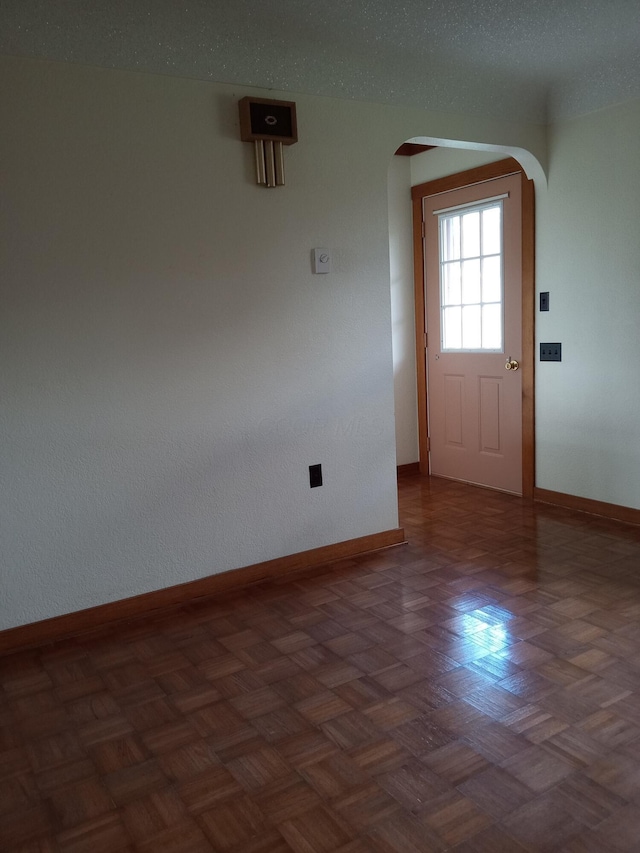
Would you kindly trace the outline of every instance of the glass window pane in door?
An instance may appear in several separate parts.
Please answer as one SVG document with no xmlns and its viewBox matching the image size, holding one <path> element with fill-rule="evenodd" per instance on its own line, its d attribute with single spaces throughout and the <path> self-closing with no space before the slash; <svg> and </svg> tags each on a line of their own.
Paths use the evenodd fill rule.
<svg viewBox="0 0 640 853">
<path fill-rule="evenodd" d="M 502 306 L 499 304 L 486 304 L 482 306 L 482 349 L 500 350 L 502 347 Z"/>
<path fill-rule="evenodd" d="M 486 209 L 482 213 L 482 255 L 500 254 L 501 250 L 501 205 L 497 205 Z"/>
<path fill-rule="evenodd" d="M 500 302 L 502 297 L 502 269 L 501 258 L 498 256 L 483 258 L 482 263 L 482 302 Z"/>
<path fill-rule="evenodd" d="M 447 263 L 443 267 L 444 284 L 443 305 L 459 305 L 461 302 L 461 283 L 460 279 L 461 271 L 461 267 L 460 262 Z"/>
<path fill-rule="evenodd" d="M 441 260 L 445 262 L 453 260 L 458 260 L 460 257 L 460 216 L 445 217 L 441 222 L 442 228 L 442 246 L 441 250 L 442 254 Z"/>
<path fill-rule="evenodd" d="M 481 305 L 471 305 L 462 307 L 462 345 L 464 349 L 480 349 L 482 345 L 481 332 Z"/>
<path fill-rule="evenodd" d="M 462 258 L 478 257 L 480 254 L 480 214 L 477 210 L 472 212 L 466 213 L 462 216 Z"/>
<path fill-rule="evenodd" d="M 462 304 L 464 305 L 480 303 L 481 299 L 480 264 L 480 259 L 475 259 L 462 262 Z"/>
<path fill-rule="evenodd" d="M 443 349 L 452 350 L 461 349 L 462 345 L 461 318 L 461 308 L 458 306 L 454 307 L 445 307 L 442 314 L 442 345 Z"/>
</svg>

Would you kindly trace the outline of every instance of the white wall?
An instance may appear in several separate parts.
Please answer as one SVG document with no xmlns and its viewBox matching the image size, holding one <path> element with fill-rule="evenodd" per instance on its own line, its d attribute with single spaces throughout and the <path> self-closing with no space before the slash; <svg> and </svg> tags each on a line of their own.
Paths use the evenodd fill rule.
<svg viewBox="0 0 640 853">
<path fill-rule="evenodd" d="M 414 186 L 474 168 L 503 159 L 508 155 L 491 151 L 485 151 L 457 148 L 439 147 L 411 157 L 411 186 Z"/>
<path fill-rule="evenodd" d="M 395 417 L 396 453 L 397 466 L 413 463 L 419 460 L 417 406 L 415 332 L 411 184 L 411 158 L 395 155 L 390 162 L 388 176 L 390 278 Z"/>
<path fill-rule="evenodd" d="M 0 60 L 1 157 L 4 179 L 0 226 L 2 301 L 0 323 L 2 468 L 0 629 L 21 624 L 397 526 L 386 171 L 396 145 L 420 132 L 528 147 L 543 159 L 544 131 L 530 126 L 298 95 L 299 143 L 286 151 L 287 187 L 270 190 L 254 186 L 252 148 L 238 140 L 237 101 L 247 89 L 195 81 L 6 57 Z M 312 276 L 309 251 L 316 245 L 333 250 L 333 275 Z M 322 463 L 325 486 L 309 490 L 308 465 Z"/>
<path fill-rule="evenodd" d="M 537 195 L 537 290 L 550 292 L 550 312 L 537 315 L 537 340 L 563 343 L 562 363 L 537 364 L 536 398 L 537 444 L 537 485 L 543 488 L 640 509 L 640 234 L 640 161 L 636 144 L 640 135 L 640 100 L 555 125 L 550 131 L 550 164 L 548 189 L 539 188 Z"/>
</svg>

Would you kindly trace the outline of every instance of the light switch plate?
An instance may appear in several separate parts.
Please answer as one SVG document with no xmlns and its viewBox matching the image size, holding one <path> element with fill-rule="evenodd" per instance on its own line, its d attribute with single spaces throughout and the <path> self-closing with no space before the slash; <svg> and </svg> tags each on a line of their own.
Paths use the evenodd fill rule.
<svg viewBox="0 0 640 853">
<path fill-rule="evenodd" d="M 312 252 L 312 256 L 313 270 L 315 274 L 327 274 L 331 272 L 331 255 L 328 249 L 324 248 L 314 248 Z"/>
</svg>

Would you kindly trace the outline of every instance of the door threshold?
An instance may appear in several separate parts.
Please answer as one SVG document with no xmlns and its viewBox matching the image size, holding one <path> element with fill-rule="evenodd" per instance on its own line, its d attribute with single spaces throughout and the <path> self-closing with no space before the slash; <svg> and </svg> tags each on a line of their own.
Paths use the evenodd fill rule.
<svg viewBox="0 0 640 853">
<path fill-rule="evenodd" d="M 438 479 L 448 480 L 448 481 L 461 483 L 467 485 L 487 490 L 494 491 L 522 498 L 523 496 L 522 492 L 517 492 L 471 481 L 438 474 L 429 474 L 428 476 Z"/>
</svg>

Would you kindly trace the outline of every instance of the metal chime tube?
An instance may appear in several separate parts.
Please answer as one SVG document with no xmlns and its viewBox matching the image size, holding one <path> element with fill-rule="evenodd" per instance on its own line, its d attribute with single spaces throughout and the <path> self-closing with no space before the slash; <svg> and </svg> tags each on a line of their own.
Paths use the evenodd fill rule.
<svg viewBox="0 0 640 853">
<path fill-rule="evenodd" d="M 260 140 L 256 140 L 254 143 L 254 148 L 257 185 L 264 185 L 267 183 L 265 167 L 265 156 L 264 143 Z"/>
<path fill-rule="evenodd" d="M 265 185 L 268 187 L 283 186 L 285 183 L 283 144 L 280 142 L 258 140 L 254 142 L 254 148 L 256 175 L 256 180 L 258 185 Z"/>
<path fill-rule="evenodd" d="M 276 185 L 275 167 L 274 148 L 274 142 L 270 140 L 265 142 L 265 157 L 266 179 L 266 183 L 268 187 L 275 187 Z"/>
<path fill-rule="evenodd" d="M 283 186 L 285 183 L 284 160 L 283 151 L 283 144 L 280 142 L 274 142 L 274 155 L 275 177 L 275 181 L 276 185 Z"/>
</svg>

